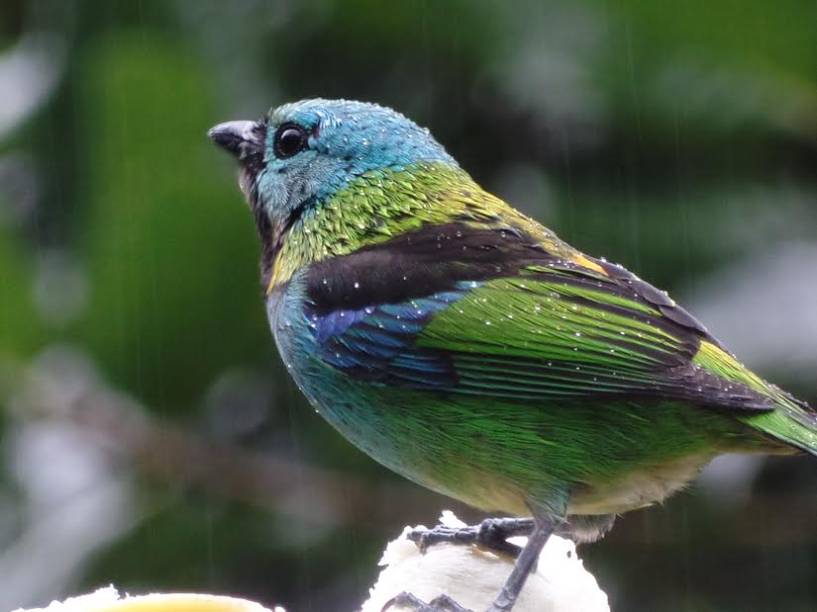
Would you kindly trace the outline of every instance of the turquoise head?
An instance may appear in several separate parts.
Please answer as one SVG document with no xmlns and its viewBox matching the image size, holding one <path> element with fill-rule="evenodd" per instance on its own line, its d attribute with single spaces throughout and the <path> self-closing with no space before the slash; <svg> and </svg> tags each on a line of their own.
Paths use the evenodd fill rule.
<svg viewBox="0 0 817 612">
<path fill-rule="evenodd" d="M 370 171 L 384 169 L 400 170 L 419 162 L 440 162 L 456 165 L 454 160 L 428 131 L 394 110 L 374 104 L 343 100 L 310 99 L 283 105 L 273 110 L 261 121 L 236 121 L 220 124 L 210 130 L 209 135 L 214 142 L 234 154 L 241 164 L 240 185 L 253 210 L 263 239 L 271 239 L 273 249 L 279 247 L 288 228 L 312 207 L 317 207 L 356 178 Z"/>
</svg>

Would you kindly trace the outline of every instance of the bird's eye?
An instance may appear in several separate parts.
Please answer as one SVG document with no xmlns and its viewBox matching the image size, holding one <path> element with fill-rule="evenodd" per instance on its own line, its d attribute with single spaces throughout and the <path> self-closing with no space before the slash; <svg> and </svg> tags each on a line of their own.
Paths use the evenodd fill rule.
<svg viewBox="0 0 817 612">
<path fill-rule="evenodd" d="M 300 126 L 293 124 L 285 124 L 279 127 L 275 135 L 274 144 L 274 150 L 277 158 L 282 159 L 292 157 L 304 149 L 307 145 L 308 137 L 306 131 Z"/>
</svg>

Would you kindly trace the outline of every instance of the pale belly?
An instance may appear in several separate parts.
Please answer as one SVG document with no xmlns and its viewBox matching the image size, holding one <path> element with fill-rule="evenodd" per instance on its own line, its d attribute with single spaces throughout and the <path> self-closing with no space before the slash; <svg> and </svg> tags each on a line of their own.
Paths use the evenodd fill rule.
<svg viewBox="0 0 817 612">
<path fill-rule="evenodd" d="M 582 487 L 573 491 L 568 509 L 569 514 L 583 515 L 616 514 L 662 502 L 674 493 L 682 489 L 696 477 L 707 463 L 716 455 L 712 451 L 685 456 L 652 467 L 638 469 L 618 479 L 605 483 L 600 483 L 592 487 Z"/>
</svg>

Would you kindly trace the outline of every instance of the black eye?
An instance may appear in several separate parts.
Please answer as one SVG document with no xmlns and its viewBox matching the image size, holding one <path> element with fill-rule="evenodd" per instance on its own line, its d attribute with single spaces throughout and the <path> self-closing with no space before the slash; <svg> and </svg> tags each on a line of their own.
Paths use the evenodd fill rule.
<svg viewBox="0 0 817 612">
<path fill-rule="evenodd" d="M 307 145 L 308 136 L 305 130 L 301 127 L 295 124 L 285 124 L 279 127 L 275 135 L 274 144 L 274 151 L 277 158 L 282 159 L 292 157 L 304 149 Z"/>
</svg>

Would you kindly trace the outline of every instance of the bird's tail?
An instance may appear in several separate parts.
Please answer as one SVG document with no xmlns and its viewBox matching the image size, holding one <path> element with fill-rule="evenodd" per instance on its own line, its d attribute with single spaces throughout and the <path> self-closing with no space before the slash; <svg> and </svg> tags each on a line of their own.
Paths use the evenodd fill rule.
<svg viewBox="0 0 817 612">
<path fill-rule="evenodd" d="M 770 385 L 777 408 L 771 411 L 742 418 L 746 423 L 768 435 L 784 443 L 817 456 L 817 411 L 813 408 L 779 389 Z"/>
<path fill-rule="evenodd" d="M 764 397 L 774 410 L 749 411 L 737 418 L 765 435 L 786 445 L 817 455 L 817 411 L 789 394 L 759 377 L 735 359 L 733 355 L 712 342 L 702 342 L 700 349 L 694 360 L 697 365 L 727 380 L 741 384 Z"/>
</svg>

